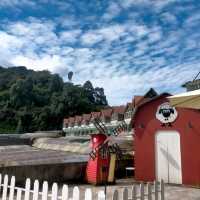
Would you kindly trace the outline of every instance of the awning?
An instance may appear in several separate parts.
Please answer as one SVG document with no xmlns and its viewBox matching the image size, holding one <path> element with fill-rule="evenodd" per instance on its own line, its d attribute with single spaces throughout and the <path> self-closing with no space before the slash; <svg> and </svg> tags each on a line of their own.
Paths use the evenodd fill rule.
<svg viewBox="0 0 200 200">
<path fill-rule="evenodd" d="M 199 90 L 195 90 L 190 92 L 187 92 L 183 93 L 168 97 L 168 98 L 170 102 L 171 106 L 178 107 L 190 108 L 195 109 L 200 109 L 200 88 Z"/>
</svg>

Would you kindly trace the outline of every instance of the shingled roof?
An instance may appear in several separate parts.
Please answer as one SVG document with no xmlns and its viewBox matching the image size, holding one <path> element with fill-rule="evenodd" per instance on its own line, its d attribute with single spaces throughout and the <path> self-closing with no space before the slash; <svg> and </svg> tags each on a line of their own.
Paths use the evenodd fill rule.
<svg viewBox="0 0 200 200">
<path fill-rule="evenodd" d="M 108 108 L 110 109 L 105 109 L 101 110 L 101 112 L 103 117 L 111 117 L 113 110 L 112 108 Z"/>
<path fill-rule="evenodd" d="M 66 118 L 62 121 L 66 124 L 68 124 L 69 120 L 70 119 Z"/>
<path fill-rule="evenodd" d="M 83 121 L 89 121 L 90 120 L 92 116 L 91 113 L 89 114 L 83 114 L 83 115 L 82 118 L 83 116 Z"/>
<path fill-rule="evenodd" d="M 83 116 L 75 116 L 75 122 L 77 123 L 81 123 L 83 118 L 81 117 Z"/>
<path fill-rule="evenodd" d="M 120 106 L 114 106 L 113 109 L 113 113 L 124 114 L 126 109 L 126 106 L 122 105 Z"/>
<path fill-rule="evenodd" d="M 96 118 L 100 117 L 101 116 L 101 112 L 92 112 L 91 114 L 93 119 Z"/>
<path fill-rule="evenodd" d="M 71 124 L 75 122 L 75 117 L 69 117 L 68 121 L 69 119 L 69 124 Z"/>
</svg>

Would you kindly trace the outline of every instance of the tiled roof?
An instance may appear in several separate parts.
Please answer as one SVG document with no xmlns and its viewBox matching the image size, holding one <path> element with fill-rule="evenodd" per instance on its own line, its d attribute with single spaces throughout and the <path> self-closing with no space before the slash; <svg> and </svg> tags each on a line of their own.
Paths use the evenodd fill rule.
<svg viewBox="0 0 200 200">
<path fill-rule="evenodd" d="M 113 113 L 115 113 L 124 114 L 126 110 L 132 110 L 135 108 L 136 108 L 142 104 L 143 104 L 149 101 L 152 97 L 156 96 L 157 93 L 152 89 L 151 89 L 143 96 L 134 96 L 132 102 L 127 103 L 125 107 L 124 105 L 119 106 L 109 107 L 109 106 L 105 108 L 99 112 L 92 112 L 89 114 L 84 114 L 81 116 L 76 116 L 67 118 L 69 119 L 64 119 L 64 123 L 72 124 L 72 123 L 76 122 L 78 123 L 88 121 L 101 116 L 104 118 L 105 117 L 111 117 Z"/>
<path fill-rule="evenodd" d="M 90 120 L 91 118 L 91 113 L 89 114 L 83 114 L 83 115 L 82 118 L 83 116 L 83 121 Z"/>
<path fill-rule="evenodd" d="M 126 109 L 133 108 L 137 107 L 138 106 L 142 103 L 146 102 L 146 101 L 150 99 L 148 98 L 144 98 L 144 96 L 134 96 L 134 99 L 133 97 L 132 102 L 127 103 L 126 108 Z"/>
<path fill-rule="evenodd" d="M 75 116 L 75 122 L 80 123 L 82 120 L 82 116 Z"/>
<path fill-rule="evenodd" d="M 112 108 L 108 108 L 110 109 L 105 109 L 101 110 L 102 116 L 107 117 L 111 117 L 113 110 Z"/>
<path fill-rule="evenodd" d="M 126 109 L 126 106 L 122 105 L 120 106 L 114 106 L 113 109 L 113 113 L 124 114 Z"/>
<path fill-rule="evenodd" d="M 70 121 L 69 120 L 68 118 L 65 118 L 63 122 L 66 124 Z"/>
<path fill-rule="evenodd" d="M 132 99 L 132 104 L 133 104 L 135 108 L 137 106 L 145 99 L 144 96 L 134 96 L 133 101 Z"/>
<path fill-rule="evenodd" d="M 75 121 L 75 117 L 69 117 L 69 123 L 74 123 Z"/>
<path fill-rule="evenodd" d="M 92 118 L 96 118 L 101 116 L 101 112 L 93 112 L 91 113 L 92 117 Z"/>
</svg>

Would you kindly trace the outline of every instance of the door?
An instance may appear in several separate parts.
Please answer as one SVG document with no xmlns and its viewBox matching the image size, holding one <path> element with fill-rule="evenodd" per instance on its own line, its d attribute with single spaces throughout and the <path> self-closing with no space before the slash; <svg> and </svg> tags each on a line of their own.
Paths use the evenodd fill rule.
<svg viewBox="0 0 200 200">
<path fill-rule="evenodd" d="M 182 183 L 182 176 L 181 159 L 180 138 L 180 136 L 178 132 L 174 131 L 160 131 L 158 132 L 157 132 L 155 140 L 156 144 L 156 176 L 157 180 L 161 180 L 162 178 L 165 182 L 169 183 L 173 183 L 180 184 Z"/>
</svg>

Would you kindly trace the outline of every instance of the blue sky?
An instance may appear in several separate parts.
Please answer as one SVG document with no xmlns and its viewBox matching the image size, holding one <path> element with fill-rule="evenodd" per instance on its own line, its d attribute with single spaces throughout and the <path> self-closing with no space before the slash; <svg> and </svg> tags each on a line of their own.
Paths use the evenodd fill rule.
<svg viewBox="0 0 200 200">
<path fill-rule="evenodd" d="M 200 69 L 200 0 L 194 0 L 79 0 L 0 0 L 0 65 L 7 66 L 25 66 L 30 69 L 39 70 L 47 69 L 54 73 L 59 73 L 66 81 L 68 71 L 73 71 L 74 75 L 73 79 L 74 83 L 83 83 L 87 80 L 91 80 L 94 85 L 104 87 L 109 104 L 114 105 L 124 104 L 132 99 L 133 96 L 143 94 L 151 87 L 155 88 L 159 92 L 164 92 L 177 93 L 185 90 L 181 86 L 184 82 L 193 79 Z"/>
</svg>

